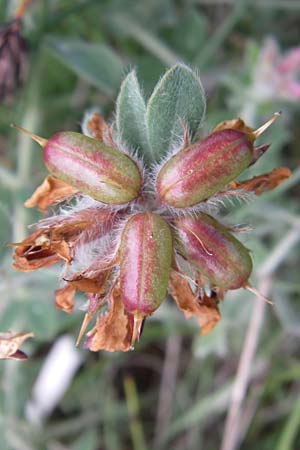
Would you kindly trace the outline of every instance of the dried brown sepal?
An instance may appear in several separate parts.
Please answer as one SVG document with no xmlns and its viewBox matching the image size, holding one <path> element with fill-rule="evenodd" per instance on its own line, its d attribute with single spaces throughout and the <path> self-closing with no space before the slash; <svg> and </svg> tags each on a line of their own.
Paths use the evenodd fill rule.
<svg viewBox="0 0 300 450">
<path fill-rule="evenodd" d="M 38 206 L 43 213 L 47 212 L 47 207 L 53 204 L 60 202 L 76 195 L 79 191 L 73 187 L 66 183 L 50 175 L 45 178 L 45 179 L 41 185 L 37 188 L 33 194 L 24 204 L 26 208 L 32 208 Z"/>
<path fill-rule="evenodd" d="M 112 271 L 96 272 L 92 273 L 88 276 L 88 271 L 82 271 L 84 272 L 76 273 L 71 279 L 65 280 L 75 288 L 82 291 L 95 294 L 103 294 L 107 287 L 107 281 L 111 272 Z"/>
<path fill-rule="evenodd" d="M 51 248 L 52 251 L 56 253 L 56 255 L 67 263 L 71 262 L 73 258 L 72 251 L 72 247 L 64 240 L 60 241 L 50 241 L 50 245 L 49 249 Z"/>
<path fill-rule="evenodd" d="M 65 286 L 55 291 L 55 303 L 56 307 L 69 314 L 73 313 L 74 304 L 74 300 L 76 292 L 76 288 L 72 284 L 68 284 Z"/>
<path fill-rule="evenodd" d="M 76 342 L 76 346 L 78 346 L 88 326 L 95 316 L 100 310 L 102 307 L 107 301 L 105 295 L 103 294 L 87 293 L 87 295 L 89 299 L 88 309 L 83 320 L 78 337 Z"/>
<path fill-rule="evenodd" d="M 227 129 L 233 129 L 238 130 L 251 135 L 254 131 L 254 129 L 246 125 L 244 121 L 240 118 L 236 118 L 238 119 L 227 120 L 220 123 L 213 129 L 213 132 L 219 131 Z"/>
<path fill-rule="evenodd" d="M 200 301 L 193 292 L 188 282 L 180 276 L 174 269 L 171 274 L 169 291 L 176 302 L 179 309 L 183 311 L 186 318 L 196 317 L 201 330 L 200 334 L 203 335 L 208 334 L 217 324 L 220 321 L 221 317 L 216 299 L 203 296 Z"/>
<path fill-rule="evenodd" d="M 274 168 L 270 173 L 268 173 L 256 176 L 251 179 L 240 182 L 236 181 L 231 182 L 228 187 L 232 189 L 237 189 L 249 191 L 253 192 L 257 195 L 260 195 L 266 191 L 274 189 L 285 181 L 291 176 L 291 170 L 285 167 Z"/>
<path fill-rule="evenodd" d="M 98 113 L 95 112 L 87 124 L 87 126 L 93 137 L 107 145 L 112 145 L 114 144 L 114 140 L 113 140 L 111 127 L 109 126 L 103 117 L 103 116 Z"/>
<path fill-rule="evenodd" d="M 83 244 L 105 234 L 111 228 L 114 218 L 114 213 L 94 207 L 90 207 L 74 213 L 70 216 L 54 216 L 42 220 L 38 222 L 38 226 L 43 229 L 46 234 L 47 232 L 52 242 L 65 240 L 69 245 L 71 247 L 79 243 Z"/>
<path fill-rule="evenodd" d="M 29 338 L 34 337 L 34 333 L 15 333 L 8 331 L 10 332 L 6 332 L 0 333 L 0 359 L 13 359 L 17 360 L 22 359 L 27 359 L 27 355 L 19 349 L 24 342 Z"/>
<path fill-rule="evenodd" d="M 42 230 L 38 230 L 25 239 L 20 243 L 8 243 L 7 245 L 17 246 L 16 251 L 15 249 L 13 268 L 23 272 L 36 270 L 40 268 L 50 266 L 58 262 L 62 258 L 57 253 L 57 248 L 53 249 L 48 235 Z M 63 248 L 61 253 L 65 256 L 65 248 Z"/>
<path fill-rule="evenodd" d="M 133 329 L 133 317 L 131 314 L 127 313 L 121 299 L 120 290 L 115 287 L 112 292 L 110 309 L 107 314 L 98 318 L 96 325 L 88 334 L 87 347 L 92 351 L 106 350 L 110 352 L 121 351 L 129 351 L 131 348 L 131 344 Z"/>
<path fill-rule="evenodd" d="M 103 211 L 96 208 L 87 208 L 86 210 L 80 211 L 69 218 L 65 218 L 61 219 L 54 217 L 40 221 L 38 225 L 43 226 L 20 243 L 9 243 L 6 245 L 12 245 L 17 247 L 15 252 L 13 267 L 18 270 L 26 272 L 49 266 L 56 263 L 60 260 L 64 260 L 68 265 L 72 262 L 74 254 L 74 247 L 93 239 L 98 236 L 105 234 L 113 220 L 111 212 Z M 103 267 L 98 264 L 97 270 L 88 270 L 84 271 L 84 278 L 95 280 L 99 273 L 104 271 Z M 98 291 L 98 288 L 94 287 L 91 292 Z M 73 281 L 81 281 L 80 277 L 79 279 Z M 85 233 L 86 229 L 89 232 Z"/>
</svg>

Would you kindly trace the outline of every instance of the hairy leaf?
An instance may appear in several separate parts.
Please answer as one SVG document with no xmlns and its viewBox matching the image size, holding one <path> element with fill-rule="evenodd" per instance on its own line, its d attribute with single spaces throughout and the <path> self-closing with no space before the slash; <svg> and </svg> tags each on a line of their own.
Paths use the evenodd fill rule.
<svg viewBox="0 0 300 450">
<path fill-rule="evenodd" d="M 140 150 L 144 155 L 147 160 L 151 159 L 149 152 L 149 148 L 146 123 L 146 108 L 144 99 L 141 92 L 135 71 L 131 71 L 123 81 L 117 101 L 116 120 L 117 132 L 119 137 L 128 144 L 131 148 Z"/>
<path fill-rule="evenodd" d="M 200 126 L 204 116 L 206 107 L 205 96 L 201 82 L 196 73 L 186 66 L 181 64 L 177 64 L 169 70 L 166 73 L 156 86 L 149 100 L 147 107 L 147 123 L 149 136 L 149 140 L 155 160 L 165 155 L 184 135 L 184 130 L 186 126 L 191 136 L 192 141 Z"/>
</svg>

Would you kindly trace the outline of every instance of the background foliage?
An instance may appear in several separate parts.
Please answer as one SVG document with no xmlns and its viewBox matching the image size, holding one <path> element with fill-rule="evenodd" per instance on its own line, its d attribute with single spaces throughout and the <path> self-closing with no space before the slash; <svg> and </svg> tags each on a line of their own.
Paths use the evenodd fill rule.
<svg viewBox="0 0 300 450">
<path fill-rule="evenodd" d="M 257 1 L 146 0 L 138 2 L 131 0 L 42 0 L 34 2 L 26 16 L 24 32 L 29 48 L 29 71 L 26 83 L 13 100 L 0 104 L 1 224 L 0 330 L 34 331 L 37 337 L 25 346 L 30 358 L 27 362 L 1 361 L 0 422 L 2 450 L 65 450 L 178 449 L 251 449 L 256 445 L 261 450 L 296 450 L 300 438 L 299 289 L 299 230 L 300 218 L 299 195 L 300 162 L 299 153 L 299 102 L 281 101 L 275 93 L 271 100 L 253 96 L 253 75 L 265 37 L 273 34 L 283 50 L 299 45 L 300 5 L 298 1 L 263 0 Z M 27 226 L 41 217 L 38 212 L 24 209 L 22 204 L 45 175 L 41 154 L 33 143 L 8 128 L 9 122 L 16 122 L 46 137 L 58 130 L 78 130 L 84 111 L 95 106 L 109 119 L 122 77 L 134 66 L 147 98 L 164 70 L 180 60 L 198 69 L 206 92 L 208 109 L 203 129 L 207 133 L 218 121 L 242 115 L 253 127 L 280 108 L 284 115 L 266 135 L 272 146 L 267 155 L 250 172 L 255 175 L 284 164 L 294 171 L 292 178 L 278 189 L 252 203 L 232 210 L 228 216 L 228 223 L 252 223 L 255 229 L 243 238 L 253 253 L 255 268 L 253 282 L 276 302 L 275 308 L 267 307 L 242 290 L 227 296 L 221 308 L 223 320 L 212 333 L 199 338 L 196 323 L 186 320 L 167 300 L 146 326 L 141 342 L 134 352 L 124 354 L 90 353 L 78 350 L 81 361 L 73 377 L 68 381 L 62 365 L 47 381 L 50 388 L 59 371 L 68 388 L 51 412 L 38 423 L 33 419 L 28 405 L 34 394 L 32 388 L 55 342 L 65 335 L 76 336 L 82 313 L 70 317 L 54 308 L 52 291 L 57 288 L 55 268 L 27 275 L 11 271 L 11 251 L 5 247 L 5 242 L 22 240 Z M 0 22 L 6 22 L 17 2 L 0 0 Z"/>
</svg>

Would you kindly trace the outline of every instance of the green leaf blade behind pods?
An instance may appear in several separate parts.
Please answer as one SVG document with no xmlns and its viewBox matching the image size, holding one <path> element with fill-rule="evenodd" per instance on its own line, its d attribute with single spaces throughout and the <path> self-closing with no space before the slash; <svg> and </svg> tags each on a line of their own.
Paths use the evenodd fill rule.
<svg viewBox="0 0 300 450">
<path fill-rule="evenodd" d="M 182 64 L 177 64 L 169 70 L 166 73 L 156 86 L 149 100 L 147 107 L 147 122 L 149 141 L 155 160 L 161 159 L 184 135 L 183 123 L 188 128 L 192 141 L 195 136 L 200 126 L 205 114 L 206 104 L 204 91 L 200 80 L 196 73 L 186 66 Z"/>
<path fill-rule="evenodd" d="M 135 71 L 131 71 L 124 80 L 121 86 L 120 92 L 117 99 L 116 116 L 116 124 L 118 137 L 133 149 L 138 150 L 144 156 L 146 161 L 151 160 L 150 150 L 148 140 L 146 122 L 146 108 L 144 99 L 139 86 Z"/>
<path fill-rule="evenodd" d="M 117 54 L 108 46 L 104 44 L 90 43 L 78 40 L 64 40 L 62 41 L 58 38 L 48 38 L 45 45 L 52 50 L 69 69 L 107 95 L 112 97 L 115 93 L 121 80 L 123 73 L 123 65 Z"/>
</svg>

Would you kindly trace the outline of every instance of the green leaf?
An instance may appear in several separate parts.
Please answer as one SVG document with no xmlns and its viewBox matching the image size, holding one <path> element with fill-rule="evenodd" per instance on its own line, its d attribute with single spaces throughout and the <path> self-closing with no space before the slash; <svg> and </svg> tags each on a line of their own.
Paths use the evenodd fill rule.
<svg viewBox="0 0 300 450">
<path fill-rule="evenodd" d="M 149 52 L 151 54 L 157 58 L 164 64 L 168 66 L 171 66 L 177 62 L 179 58 L 177 54 L 165 44 L 163 40 L 158 37 L 146 27 L 139 22 L 134 20 L 126 14 L 120 14 L 109 17 L 109 21 L 113 27 L 114 31 L 118 37 L 122 34 L 125 36 L 130 36 Z"/>
<path fill-rule="evenodd" d="M 117 54 L 109 47 L 103 44 L 87 43 L 83 41 L 75 40 L 62 40 L 54 38 L 48 38 L 46 42 L 46 46 L 53 50 L 65 65 L 85 80 L 101 90 L 108 95 L 113 96 L 119 85 L 123 74 L 123 65 Z"/>
<path fill-rule="evenodd" d="M 144 99 L 141 92 L 135 71 L 131 71 L 123 81 L 117 101 L 116 114 L 116 123 L 118 136 L 130 146 L 131 148 L 141 150 L 147 159 L 149 159 L 149 148 L 146 124 L 146 108 Z"/>
<path fill-rule="evenodd" d="M 296 440 L 299 435 L 300 419 L 300 409 L 299 407 L 300 397 L 298 394 L 298 398 L 295 399 L 294 404 L 284 426 L 279 438 L 276 448 L 276 450 L 291 450 L 297 447 Z M 299 444 L 299 439 L 298 442 Z"/>
<path fill-rule="evenodd" d="M 56 309 L 52 299 L 45 300 L 40 298 L 27 298 L 22 301 L 15 301 L 11 303 L 5 311 L 1 318 L 0 323 L 2 330 L 8 330 L 16 325 L 16 318 L 21 317 L 22 319 L 22 327 L 28 331 L 33 331 L 35 334 L 35 341 L 45 341 L 53 339 L 57 333 L 74 323 L 74 318 Z"/>
<path fill-rule="evenodd" d="M 171 48 L 175 48 L 183 56 L 185 61 L 192 61 L 198 53 L 200 48 L 208 41 L 208 22 L 206 16 L 200 13 L 195 9 L 191 8 L 186 11 L 180 19 L 176 27 L 174 27 L 170 38 L 171 42 Z"/>
<path fill-rule="evenodd" d="M 162 79 L 157 84 L 149 100 L 147 107 L 147 120 L 149 140 L 155 160 L 165 155 L 184 134 L 183 124 L 187 126 L 189 130 L 191 138 L 194 138 L 200 126 L 205 113 L 206 104 L 204 91 L 200 80 L 196 73 L 186 66 L 181 64 L 178 64 L 166 72 Z"/>
<path fill-rule="evenodd" d="M 38 272 L 25 273 L 8 270 L 7 275 L 11 281 L 11 285 L 13 289 L 8 288 L 2 292 L 2 309 L 0 319 L 0 330 L 5 331 L 16 327 L 28 331 L 34 332 L 35 336 L 35 341 L 45 341 L 53 339 L 59 333 L 71 326 L 77 324 L 78 316 L 66 314 L 55 307 L 54 298 L 55 298 L 54 291 L 57 287 L 57 277 L 60 273 L 53 269 L 46 269 L 42 272 Z M 6 263 L 4 267 L 8 267 Z"/>
</svg>

